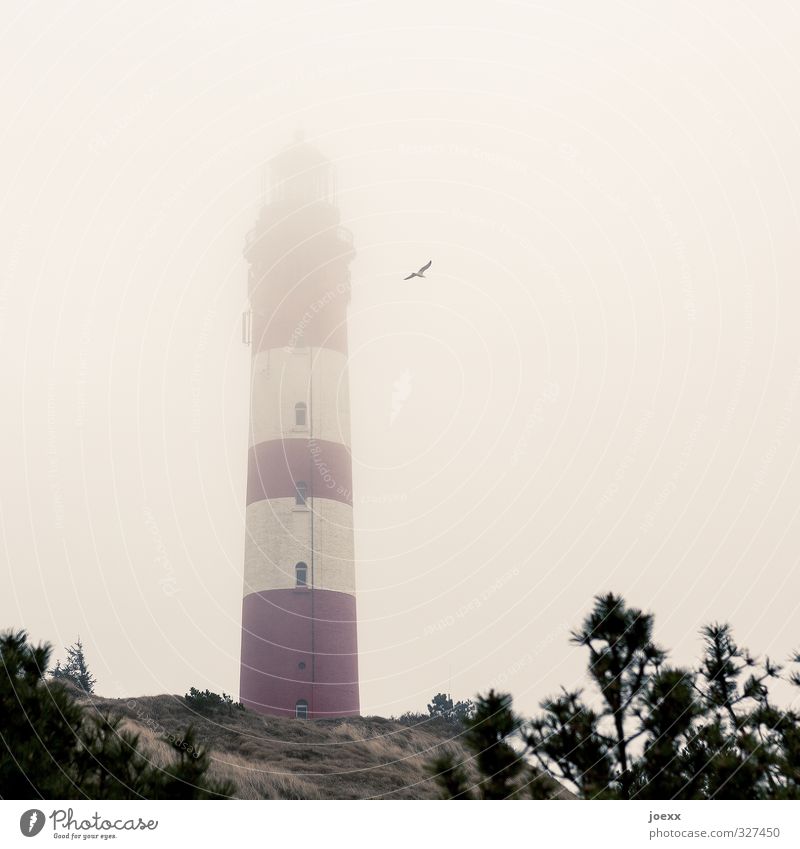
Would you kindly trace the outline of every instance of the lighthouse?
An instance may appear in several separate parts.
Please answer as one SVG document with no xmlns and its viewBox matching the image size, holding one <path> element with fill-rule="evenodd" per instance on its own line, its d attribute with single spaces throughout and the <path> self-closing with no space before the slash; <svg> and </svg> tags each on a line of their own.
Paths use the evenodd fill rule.
<svg viewBox="0 0 800 849">
<path fill-rule="evenodd" d="M 321 718 L 359 714 L 359 698 L 350 439 L 347 314 L 350 292 L 349 265 L 354 255 L 352 236 L 339 222 L 332 165 L 312 145 L 298 140 L 271 161 L 270 194 L 246 240 L 245 257 L 249 266 L 249 313 L 243 327 L 252 352 L 242 622 L 240 697 L 246 707 L 266 714 L 302 718 Z"/>
</svg>

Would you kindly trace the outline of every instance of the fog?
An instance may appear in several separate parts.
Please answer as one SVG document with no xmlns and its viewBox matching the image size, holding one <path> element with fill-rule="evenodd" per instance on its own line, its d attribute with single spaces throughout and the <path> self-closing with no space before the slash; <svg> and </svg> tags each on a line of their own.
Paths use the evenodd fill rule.
<svg viewBox="0 0 800 849">
<path fill-rule="evenodd" d="M 798 13 L 790 3 L 482 2 L 316 3 L 9 4 L 1 37 L 0 333 L 3 400 L 0 627 L 19 626 L 60 648 L 80 635 L 104 696 L 182 693 L 192 686 L 238 694 L 250 349 L 240 340 L 248 271 L 241 251 L 266 193 L 267 162 L 300 132 L 336 164 L 338 206 L 356 244 L 349 323 L 355 530 L 362 712 L 385 715 L 421 708 L 440 689 L 462 698 L 493 686 L 511 691 L 524 712 L 557 687 L 583 684 L 585 656 L 567 640 L 597 593 L 611 590 L 656 613 L 656 637 L 681 664 L 694 661 L 705 621 L 730 620 L 741 643 L 780 659 L 798 645 L 800 316 Z M 401 280 L 432 258 L 427 280 Z"/>
</svg>

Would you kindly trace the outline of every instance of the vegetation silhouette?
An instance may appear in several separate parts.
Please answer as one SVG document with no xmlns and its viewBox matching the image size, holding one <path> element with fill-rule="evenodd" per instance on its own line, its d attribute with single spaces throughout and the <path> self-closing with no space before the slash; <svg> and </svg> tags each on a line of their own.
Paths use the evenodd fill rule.
<svg viewBox="0 0 800 849">
<path fill-rule="evenodd" d="M 730 625 L 715 623 L 702 628 L 702 657 L 697 670 L 667 664 L 667 653 L 653 642 L 654 615 L 629 606 L 621 596 L 608 594 L 595 597 L 593 608 L 570 639 L 589 651 L 588 675 L 594 687 L 593 699 L 585 699 L 582 689 L 566 690 L 541 702 L 541 714 L 525 722 L 513 713 L 511 695 L 492 692 L 478 698 L 475 716 L 465 722 L 461 740 L 472 756 L 459 759 L 453 751 L 440 755 L 429 764 L 445 799 L 551 798 L 553 779 L 580 799 L 800 799 L 800 714 L 773 704 L 768 686 L 779 681 L 800 687 L 800 674 L 773 663 L 767 656 L 761 661 L 736 644 Z M 796 652 L 789 662 L 800 663 Z"/>
<path fill-rule="evenodd" d="M 78 703 L 74 694 L 82 690 L 69 675 L 45 678 L 51 651 L 49 645 L 32 646 L 25 631 L 7 631 L 0 634 L 0 715 L 2 719 L 0 740 L 0 797 L 7 799 L 212 799 L 229 797 L 235 790 L 233 783 L 209 781 L 205 776 L 210 764 L 208 755 L 197 747 L 193 730 L 190 726 L 180 742 L 171 744 L 172 763 L 162 767 L 154 763 L 141 751 L 139 734 L 124 729 L 122 717 Z"/>
</svg>

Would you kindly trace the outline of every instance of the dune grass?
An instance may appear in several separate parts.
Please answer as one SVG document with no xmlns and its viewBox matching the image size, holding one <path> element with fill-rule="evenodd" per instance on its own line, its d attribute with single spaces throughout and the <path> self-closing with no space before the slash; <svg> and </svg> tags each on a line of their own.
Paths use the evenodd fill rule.
<svg viewBox="0 0 800 849">
<path fill-rule="evenodd" d="M 439 790 L 425 766 L 445 747 L 464 752 L 452 730 L 438 721 L 427 721 L 411 727 L 380 717 L 352 717 L 344 719 L 298 720 L 262 716 L 254 712 L 217 708 L 200 712 L 191 708 L 181 696 L 166 695 L 126 699 L 91 697 L 82 700 L 101 710 L 109 709 L 124 716 L 128 728 L 140 734 L 142 748 L 155 764 L 167 764 L 171 757 L 168 739 L 181 740 L 190 724 L 194 729 L 197 743 L 208 751 L 212 762 L 208 777 L 234 781 L 237 799 L 362 799 L 371 798 L 426 799 L 439 798 Z"/>
</svg>

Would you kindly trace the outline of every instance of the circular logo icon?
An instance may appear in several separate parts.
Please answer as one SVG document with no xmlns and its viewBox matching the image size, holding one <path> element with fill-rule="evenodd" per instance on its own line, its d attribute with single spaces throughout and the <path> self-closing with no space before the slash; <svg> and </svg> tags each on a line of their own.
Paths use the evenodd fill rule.
<svg viewBox="0 0 800 849">
<path fill-rule="evenodd" d="M 45 815 L 41 810 L 35 809 L 30 809 L 22 814 L 20 818 L 20 829 L 22 834 L 28 837 L 32 837 L 38 835 L 45 825 Z"/>
</svg>

